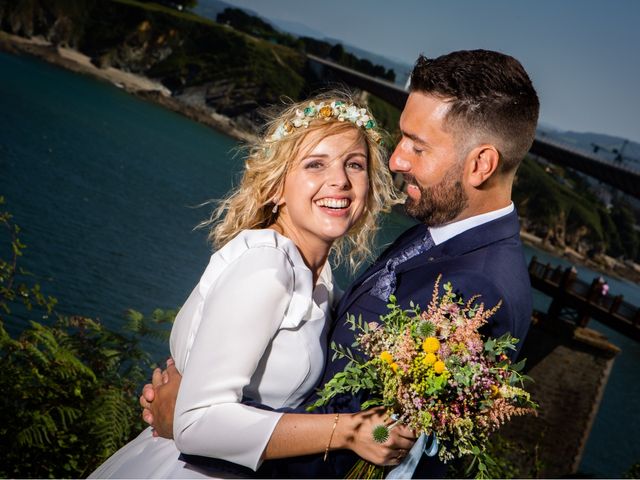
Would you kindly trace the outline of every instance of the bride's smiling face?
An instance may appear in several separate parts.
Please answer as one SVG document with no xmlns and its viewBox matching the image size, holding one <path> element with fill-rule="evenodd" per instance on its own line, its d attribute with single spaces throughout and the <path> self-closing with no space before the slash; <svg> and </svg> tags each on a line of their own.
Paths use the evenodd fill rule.
<svg viewBox="0 0 640 480">
<path fill-rule="evenodd" d="M 330 243 L 346 234 L 353 225 L 358 221 L 365 210 L 369 186 L 367 146 L 359 131 L 354 128 L 322 138 L 324 131 L 310 132 L 302 142 L 299 156 L 286 176 L 280 203 L 280 220 L 292 230 L 294 235 L 308 238 L 311 236 L 326 242 Z"/>
</svg>

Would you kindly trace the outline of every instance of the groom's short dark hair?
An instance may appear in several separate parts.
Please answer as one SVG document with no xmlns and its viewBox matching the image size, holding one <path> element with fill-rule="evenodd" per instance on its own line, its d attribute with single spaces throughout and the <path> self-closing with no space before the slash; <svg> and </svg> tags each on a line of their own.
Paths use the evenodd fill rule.
<svg viewBox="0 0 640 480">
<path fill-rule="evenodd" d="M 479 137 L 484 142 L 488 137 L 499 150 L 501 157 L 501 172 L 513 171 L 528 152 L 534 139 L 539 110 L 538 97 L 529 77 L 520 63 L 515 58 L 498 52 L 484 50 L 456 51 L 430 60 L 421 55 L 418 59 L 412 72 L 410 90 L 442 98 L 450 104 L 445 124 L 453 129 L 457 142 Z"/>
</svg>

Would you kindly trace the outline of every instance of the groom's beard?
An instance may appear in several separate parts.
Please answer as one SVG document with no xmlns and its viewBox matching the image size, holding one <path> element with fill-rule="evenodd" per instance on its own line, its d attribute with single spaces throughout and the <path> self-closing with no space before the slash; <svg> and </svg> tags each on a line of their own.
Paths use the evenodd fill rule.
<svg viewBox="0 0 640 480">
<path fill-rule="evenodd" d="M 429 226 L 435 227 L 448 223 L 457 217 L 468 204 L 468 197 L 462 186 L 462 175 L 464 166 L 463 164 L 458 168 L 450 170 L 438 184 L 427 189 L 418 184 L 414 176 L 410 174 L 404 174 L 405 181 L 417 186 L 421 193 L 419 201 L 408 197 L 405 204 L 405 209 L 409 215 Z"/>
</svg>

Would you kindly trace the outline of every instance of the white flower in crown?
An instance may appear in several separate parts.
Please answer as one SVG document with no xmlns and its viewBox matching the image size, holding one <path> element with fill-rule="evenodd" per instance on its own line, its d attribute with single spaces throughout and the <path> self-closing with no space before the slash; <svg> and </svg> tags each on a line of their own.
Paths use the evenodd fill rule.
<svg viewBox="0 0 640 480">
<path fill-rule="evenodd" d="M 354 105 L 350 105 L 346 110 L 344 114 L 345 119 L 353 123 L 356 123 L 360 115 L 360 109 Z"/>
<path fill-rule="evenodd" d="M 367 113 L 365 109 L 361 109 L 359 118 L 355 122 L 357 126 L 362 126 L 366 125 L 370 118 Z"/>
<path fill-rule="evenodd" d="M 295 117 L 292 122 L 294 126 L 294 127 L 298 128 L 302 126 L 304 123 L 304 119 L 305 115 L 304 114 L 301 110 L 297 109 L 295 113 Z"/>
<path fill-rule="evenodd" d="M 281 124 L 272 135 L 271 138 L 272 141 L 276 141 L 280 140 L 286 136 L 287 134 L 284 124 Z"/>
</svg>

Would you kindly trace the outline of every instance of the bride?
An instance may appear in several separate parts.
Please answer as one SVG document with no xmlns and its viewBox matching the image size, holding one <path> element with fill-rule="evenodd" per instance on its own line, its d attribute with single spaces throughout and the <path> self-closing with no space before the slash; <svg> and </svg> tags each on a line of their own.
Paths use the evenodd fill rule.
<svg viewBox="0 0 640 480">
<path fill-rule="evenodd" d="M 327 94 L 288 107 L 268 125 L 264 138 L 249 149 L 241 184 L 222 203 L 213 216 L 210 237 L 217 249 L 199 282 L 176 317 L 171 336 L 171 354 L 182 377 L 174 415 L 174 440 L 156 437 L 150 427 L 108 459 L 90 476 L 94 478 L 147 477 L 246 477 L 266 460 L 319 453 L 329 454 L 332 449 L 348 449 L 376 464 L 396 465 L 416 440 L 405 427 L 392 428 L 390 438 L 383 444 L 375 443 L 370 432 L 375 426 L 388 421 L 383 410 L 374 409 L 354 414 L 295 414 L 264 410 L 245 405 L 253 401 L 277 409 L 299 407 L 321 376 L 325 364 L 327 335 L 331 311 L 340 296 L 333 280 L 328 258 L 332 251 L 338 261 L 347 257 L 353 267 L 370 253 L 378 213 L 388 208 L 395 200 L 379 134 L 371 114 L 341 94 Z M 220 459 L 209 462 L 190 462 L 191 455 Z"/>
</svg>

